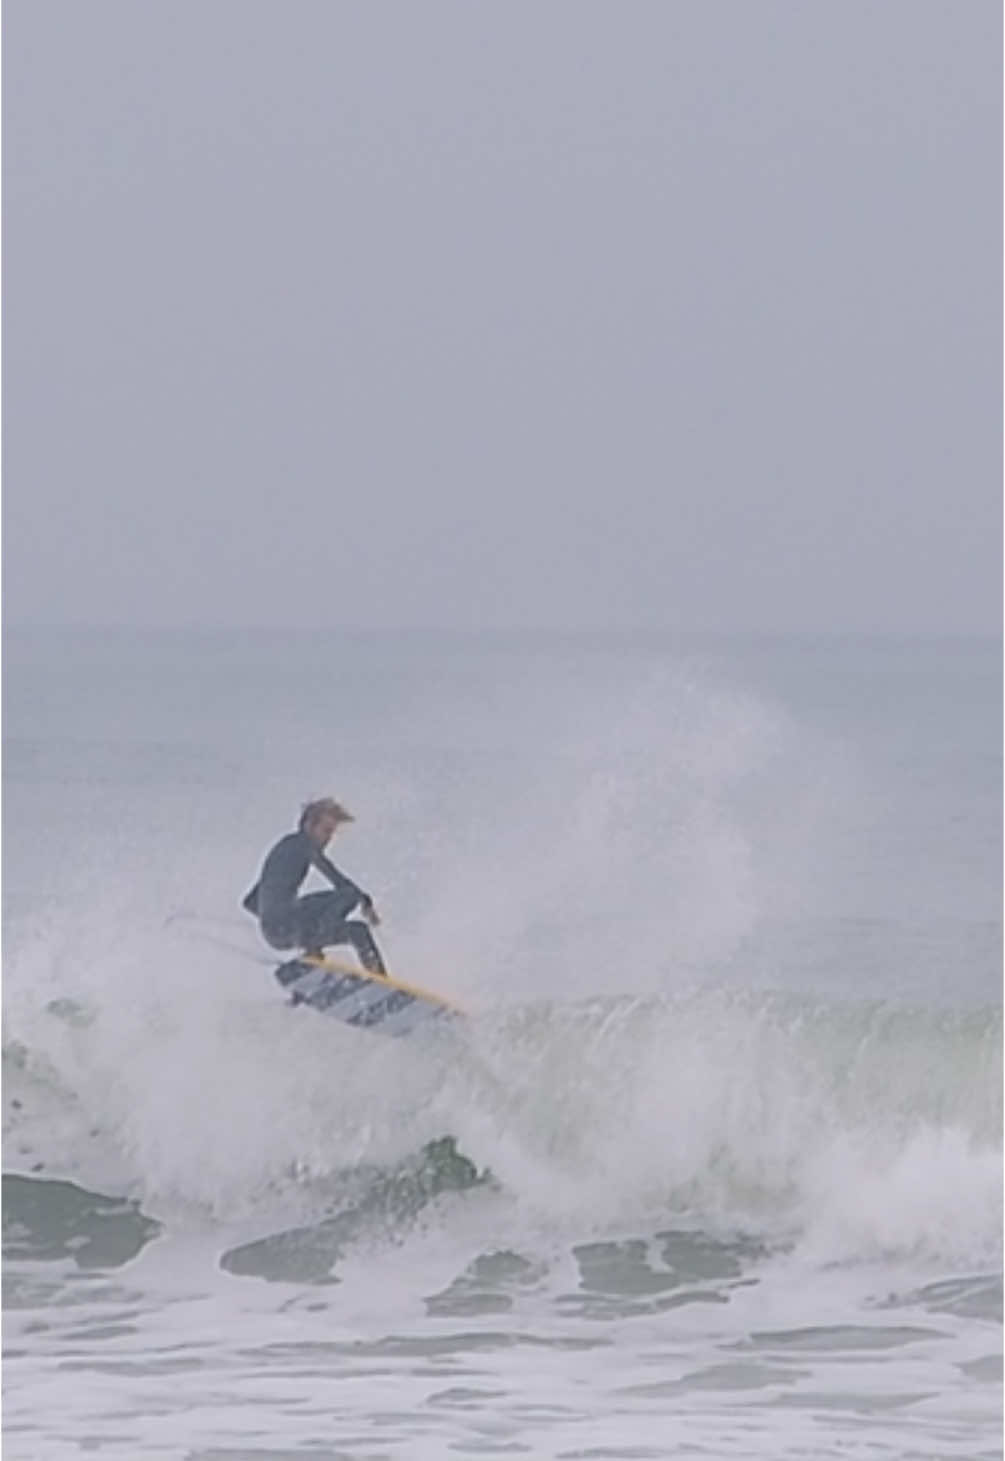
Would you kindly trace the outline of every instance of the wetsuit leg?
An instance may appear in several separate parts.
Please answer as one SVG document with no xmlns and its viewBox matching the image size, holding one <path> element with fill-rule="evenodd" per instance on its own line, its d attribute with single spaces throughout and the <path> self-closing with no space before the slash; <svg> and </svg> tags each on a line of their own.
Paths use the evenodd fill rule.
<svg viewBox="0 0 1005 1461">
<path fill-rule="evenodd" d="M 296 932 L 296 941 L 302 947 L 308 949 L 318 949 L 336 941 L 330 935 L 330 931 L 343 925 L 350 911 L 358 900 L 348 892 L 331 891 L 309 894 L 298 899 L 291 910 L 292 921 Z"/>
<path fill-rule="evenodd" d="M 294 908 L 298 946 L 313 951 L 348 943 L 354 947 L 364 967 L 373 972 L 384 973 L 385 969 L 379 951 L 367 925 L 360 920 L 348 919 L 347 915 L 358 900 L 354 895 L 334 891 L 306 895 L 298 900 Z"/>
<path fill-rule="evenodd" d="M 376 973 L 385 974 L 386 969 L 376 943 L 368 926 L 360 920 L 346 920 L 343 926 L 344 936 L 334 942 L 348 941 L 354 948 L 364 968 Z"/>
</svg>

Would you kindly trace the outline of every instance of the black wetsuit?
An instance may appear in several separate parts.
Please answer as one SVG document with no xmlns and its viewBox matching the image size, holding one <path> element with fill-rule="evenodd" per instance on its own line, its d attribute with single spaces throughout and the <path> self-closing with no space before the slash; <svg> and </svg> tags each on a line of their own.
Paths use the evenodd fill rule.
<svg viewBox="0 0 1005 1461">
<path fill-rule="evenodd" d="M 267 854 L 258 882 L 244 898 L 242 906 L 259 919 L 262 935 L 277 950 L 296 948 L 317 952 L 328 946 L 349 943 L 354 946 L 365 968 L 384 973 L 384 966 L 367 924 L 347 916 L 358 905 L 371 903 L 369 896 L 334 866 L 305 831 L 286 834 Z M 311 867 L 317 868 L 332 884 L 334 891 L 298 896 L 299 890 Z"/>
</svg>

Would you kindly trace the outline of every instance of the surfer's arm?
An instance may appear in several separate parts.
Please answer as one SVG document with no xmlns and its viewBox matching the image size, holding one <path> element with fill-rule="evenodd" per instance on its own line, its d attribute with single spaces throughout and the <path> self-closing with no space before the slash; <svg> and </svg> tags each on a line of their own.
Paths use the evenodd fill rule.
<svg viewBox="0 0 1005 1461">
<path fill-rule="evenodd" d="M 334 866 L 324 854 L 319 852 L 314 860 L 316 867 L 331 883 L 336 890 L 348 890 L 354 892 L 363 908 L 368 910 L 373 908 L 373 901 L 370 896 L 361 889 L 349 878 Z"/>
</svg>

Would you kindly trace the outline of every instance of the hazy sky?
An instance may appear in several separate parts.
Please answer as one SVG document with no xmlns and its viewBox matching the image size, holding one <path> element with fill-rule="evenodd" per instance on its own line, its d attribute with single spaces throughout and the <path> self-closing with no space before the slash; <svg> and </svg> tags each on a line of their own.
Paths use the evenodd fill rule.
<svg viewBox="0 0 1005 1461">
<path fill-rule="evenodd" d="M 1001 17 L 995 0 L 207 0 L 5 0 L 5 610 L 8 623 L 540 626 L 647 626 L 690 629 L 998 630 L 1001 608 Z"/>
</svg>

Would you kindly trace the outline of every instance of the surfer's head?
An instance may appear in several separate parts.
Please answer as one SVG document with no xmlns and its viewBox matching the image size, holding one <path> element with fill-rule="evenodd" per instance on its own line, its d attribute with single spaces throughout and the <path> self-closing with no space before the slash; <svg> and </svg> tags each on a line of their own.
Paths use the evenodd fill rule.
<svg viewBox="0 0 1005 1461">
<path fill-rule="evenodd" d="M 325 847 L 336 831 L 340 824 L 353 821 L 353 816 L 339 803 L 331 798 L 322 798 L 306 803 L 303 807 L 299 823 L 299 829 L 304 832 L 320 847 Z"/>
</svg>

